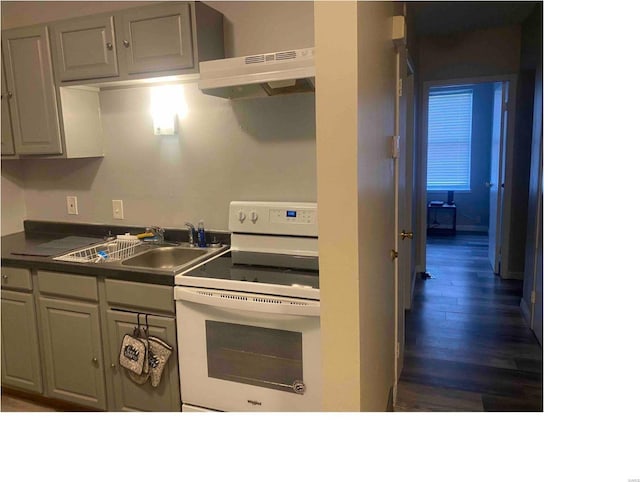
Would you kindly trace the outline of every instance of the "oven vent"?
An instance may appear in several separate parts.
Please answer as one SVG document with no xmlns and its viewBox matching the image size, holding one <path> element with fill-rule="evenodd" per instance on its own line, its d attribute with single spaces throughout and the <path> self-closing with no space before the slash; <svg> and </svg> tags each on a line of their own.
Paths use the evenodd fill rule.
<svg viewBox="0 0 640 482">
<path fill-rule="evenodd" d="M 237 300 L 243 301 L 247 301 L 250 299 L 249 298 L 245 296 L 233 295 L 224 294 L 220 294 L 219 297 L 221 298 Z M 213 293 L 212 296 L 214 296 Z"/>
<path fill-rule="evenodd" d="M 301 306 L 309 306 L 309 303 L 304 301 L 284 300 L 272 298 L 253 296 L 247 296 L 203 290 L 196 291 L 200 295 L 211 297 L 215 297 L 232 300 L 248 302 L 282 305 Z"/>
<path fill-rule="evenodd" d="M 253 298 L 253 300 L 252 301 L 261 303 L 276 304 L 281 304 L 283 303 L 281 300 L 264 298 Z"/>
</svg>

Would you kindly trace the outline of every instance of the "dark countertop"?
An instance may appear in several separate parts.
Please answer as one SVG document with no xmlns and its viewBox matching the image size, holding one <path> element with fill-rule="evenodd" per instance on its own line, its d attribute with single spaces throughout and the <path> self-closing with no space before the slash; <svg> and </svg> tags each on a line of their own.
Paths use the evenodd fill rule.
<svg viewBox="0 0 640 482">
<path fill-rule="evenodd" d="M 2 236 L 1 241 L 1 263 L 3 267 L 17 267 L 31 269 L 36 269 L 109 278 L 123 280 L 173 286 L 176 273 L 185 271 L 186 267 L 177 271 L 127 266 L 122 266 L 117 262 L 95 263 L 79 263 L 53 260 L 54 256 L 36 256 L 12 254 L 14 252 L 24 252 L 44 243 L 60 239 L 70 235 L 86 236 L 95 238 L 95 243 L 99 243 L 105 240 L 104 236 L 100 236 L 97 229 L 82 229 L 84 225 L 78 224 L 76 230 L 68 223 L 49 223 L 47 224 L 64 225 L 61 229 L 51 229 L 47 231 L 40 229 L 30 230 L 8 235 Z M 122 234 L 126 232 L 120 227 L 110 231 L 106 225 L 104 233 Z M 224 233 L 217 233 L 224 243 L 227 239 Z M 174 236 L 177 242 L 185 242 L 179 236 Z M 211 249 L 211 254 L 218 253 L 220 249 Z M 139 229 L 130 232 L 143 232 L 145 228 Z M 28 225 L 29 221 L 25 221 L 25 228 L 30 229 Z M 189 263 L 189 267 L 197 263 Z M 188 236 L 185 229 L 184 236 Z M 42 224 L 37 226 L 42 229 Z M 166 239 L 173 240 L 167 236 Z"/>
</svg>

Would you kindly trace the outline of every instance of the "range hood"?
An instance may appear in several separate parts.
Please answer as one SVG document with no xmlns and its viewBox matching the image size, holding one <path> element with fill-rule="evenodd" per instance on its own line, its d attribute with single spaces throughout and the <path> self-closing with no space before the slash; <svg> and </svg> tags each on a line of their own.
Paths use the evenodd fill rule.
<svg viewBox="0 0 640 482">
<path fill-rule="evenodd" d="M 200 70 L 199 87 L 203 93 L 229 99 L 253 97 L 261 97 L 302 92 L 313 92 L 315 88 L 315 73 L 314 52 L 313 48 L 279 52 L 200 62 Z"/>
</svg>

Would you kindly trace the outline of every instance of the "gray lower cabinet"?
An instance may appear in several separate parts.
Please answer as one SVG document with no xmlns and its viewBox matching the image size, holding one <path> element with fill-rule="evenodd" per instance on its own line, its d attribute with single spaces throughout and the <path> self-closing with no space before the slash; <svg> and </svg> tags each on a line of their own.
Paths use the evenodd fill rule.
<svg viewBox="0 0 640 482">
<path fill-rule="evenodd" d="M 9 267 L 1 267 L 1 339 L 2 385 L 39 394 L 97 410 L 173 412 L 181 410 L 177 345 L 177 333 L 172 286 L 98 278 L 91 276 L 48 271 Z M 149 325 L 149 334 L 162 340 L 173 348 L 158 384 L 155 388 L 149 381 L 143 384 L 135 383 L 119 363 L 120 348 L 124 335 L 133 333 L 139 319 L 142 325 Z"/>
<path fill-rule="evenodd" d="M 1 294 L 1 348 L 2 352 L 1 367 L 1 373 L 2 385 L 42 394 L 43 390 L 35 306 L 33 294 L 7 290 L 3 288 Z"/>
<path fill-rule="evenodd" d="M 99 308 L 97 303 L 51 298 L 41 295 L 39 299 L 40 313 L 40 325 L 43 343 L 47 387 L 45 395 L 90 407 L 103 410 L 107 409 L 100 328 Z"/>
<path fill-rule="evenodd" d="M 108 309 L 107 314 L 107 330 L 109 341 L 109 348 L 105 347 L 105 356 L 109 365 L 108 375 L 112 389 L 113 411 L 156 411 L 160 412 L 181 411 L 177 354 L 177 340 L 175 318 L 162 316 L 144 314 Z M 137 322 L 139 314 L 143 325 L 146 317 L 149 327 L 149 335 L 157 337 L 168 343 L 174 349 L 163 371 L 160 383 L 155 389 L 148 381 L 143 384 L 138 384 L 131 380 L 124 368 L 119 365 L 119 357 L 122 340 L 126 334 L 132 334 Z"/>
</svg>

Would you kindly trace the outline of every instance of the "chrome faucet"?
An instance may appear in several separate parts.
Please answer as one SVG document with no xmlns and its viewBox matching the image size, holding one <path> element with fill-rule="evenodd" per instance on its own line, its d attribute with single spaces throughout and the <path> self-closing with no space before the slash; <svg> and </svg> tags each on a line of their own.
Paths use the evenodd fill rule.
<svg viewBox="0 0 640 482">
<path fill-rule="evenodd" d="M 193 247 L 197 244 L 195 240 L 197 236 L 196 229 L 194 225 L 188 222 L 185 222 L 185 227 L 186 225 L 189 229 L 189 243 L 191 247 Z"/>
<path fill-rule="evenodd" d="M 161 244 L 164 243 L 164 235 L 165 231 L 164 228 L 162 228 L 158 226 L 152 226 L 148 228 L 147 227 L 147 231 L 153 233 L 156 239 L 153 242 L 157 244 Z"/>
</svg>

